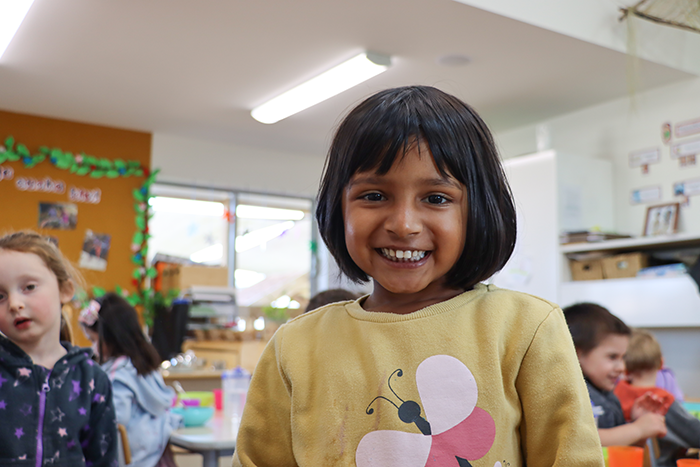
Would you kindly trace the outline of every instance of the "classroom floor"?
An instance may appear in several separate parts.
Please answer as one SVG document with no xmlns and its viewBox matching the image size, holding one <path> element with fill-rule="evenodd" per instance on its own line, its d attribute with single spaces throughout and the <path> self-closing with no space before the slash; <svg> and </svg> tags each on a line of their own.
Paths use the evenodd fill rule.
<svg viewBox="0 0 700 467">
<path fill-rule="evenodd" d="M 175 460 L 178 466 L 179 467 L 202 467 L 202 459 L 201 455 L 195 454 L 175 454 Z M 232 463 L 232 457 L 223 457 L 219 459 L 219 467 L 231 467 Z"/>
</svg>

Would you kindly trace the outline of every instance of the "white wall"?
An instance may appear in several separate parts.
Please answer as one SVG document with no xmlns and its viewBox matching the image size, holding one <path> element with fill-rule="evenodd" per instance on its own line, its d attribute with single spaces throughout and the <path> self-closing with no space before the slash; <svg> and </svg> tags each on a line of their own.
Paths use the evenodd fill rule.
<svg viewBox="0 0 700 467">
<path fill-rule="evenodd" d="M 648 186 L 661 185 L 662 199 L 651 204 L 659 204 L 676 200 L 672 192 L 673 183 L 682 180 L 700 178 L 700 159 L 695 167 L 680 168 L 677 160 L 671 160 L 669 147 L 661 142 L 661 125 L 665 122 L 676 123 L 700 117 L 700 79 L 693 79 L 636 95 L 633 99 L 627 98 L 619 99 L 572 113 L 541 123 L 549 129 L 551 148 L 560 153 L 611 160 L 614 166 L 615 194 L 614 198 L 616 218 L 615 227 L 619 232 L 635 235 L 641 235 L 647 205 L 631 205 L 629 199 L 631 190 Z M 536 152 L 535 131 L 536 124 L 497 134 L 496 139 L 504 158 Z M 651 147 L 662 147 L 662 158 L 659 164 L 651 165 L 648 174 L 644 175 L 639 168 L 629 168 L 628 159 L 630 152 Z M 679 232 L 700 232 L 700 198 L 692 197 L 688 206 L 681 209 Z M 700 139 L 700 134 L 678 140 Z"/>
<path fill-rule="evenodd" d="M 675 123 L 700 118 L 700 79 L 694 79 L 635 95 L 634 99 L 619 99 L 572 113 L 542 123 L 549 131 L 550 147 L 560 153 L 609 160 L 613 162 L 615 228 L 620 232 L 641 235 L 647 205 L 631 205 L 629 199 L 631 190 L 647 186 L 660 185 L 662 189 L 662 200 L 656 204 L 673 201 L 672 184 L 677 181 L 700 178 L 700 165 L 688 168 L 680 168 L 678 162 L 669 157 L 669 148 L 661 141 L 661 125 L 665 122 Z M 652 329 L 662 345 L 667 365 L 675 371 L 679 382 L 687 396 L 700 397 L 700 328 Z M 504 158 L 536 152 L 536 124 L 494 135 Z M 629 169 L 628 160 L 629 152 L 650 147 L 662 147 L 662 159 L 659 164 L 651 165 L 649 173 L 644 176 L 639 168 Z M 700 233 L 700 196 L 690 197 L 690 206 L 682 208 L 679 226 L 681 232 Z M 678 141 L 691 140 L 700 136 L 695 135 Z"/>
<path fill-rule="evenodd" d="M 152 140 L 152 167 L 161 169 L 159 180 L 246 191 L 261 192 L 294 196 L 315 197 L 323 167 L 325 154 L 312 155 L 272 152 L 254 148 L 211 142 L 155 133 Z"/>
</svg>

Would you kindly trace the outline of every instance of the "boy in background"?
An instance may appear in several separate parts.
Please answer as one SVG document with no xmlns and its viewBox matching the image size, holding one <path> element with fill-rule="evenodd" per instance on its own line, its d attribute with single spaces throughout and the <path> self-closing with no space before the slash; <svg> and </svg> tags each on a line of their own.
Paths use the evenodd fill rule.
<svg viewBox="0 0 700 467">
<path fill-rule="evenodd" d="M 630 411 L 630 422 L 626 421 L 620 402 L 613 391 L 619 378 L 624 375 L 625 367 L 624 357 L 627 351 L 631 330 L 627 325 L 600 305 L 589 303 L 581 303 L 564 308 L 564 315 L 571 333 L 592 404 L 600 414 L 597 418 L 598 430 L 603 446 L 640 444 L 650 437 L 663 437 L 666 433 L 664 415 L 655 412 L 661 411 L 661 402 L 650 394 L 646 393 L 634 401 Z"/>
<path fill-rule="evenodd" d="M 658 440 L 661 455 L 657 461 L 657 467 L 675 467 L 677 459 L 685 457 L 687 448 L 700 448 L 700 421 L 687 412 L 679 401 L 669 392 L 656 386 L 657 371 L 663 366 L 663 357 L 659 343 L 650 332 L 642 330 L 633 330 L 625 359 L 627 380 L 620 381 L 614 391 L 620 402 L 626 419 L 630 421 L 632 408 L 636 399 L 647 394 L 654 394 L 662 404 L 662 413 L 664 413 L 668 432 L 666 436 Z"/>
</svg>

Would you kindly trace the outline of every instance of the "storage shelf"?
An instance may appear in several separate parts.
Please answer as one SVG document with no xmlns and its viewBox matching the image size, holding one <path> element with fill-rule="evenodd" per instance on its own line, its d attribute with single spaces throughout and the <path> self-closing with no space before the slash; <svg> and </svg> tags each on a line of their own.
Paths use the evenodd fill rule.
<svg viewBox="0 0 700 467">
<path fill-rule="evenodd" d="M 649 237 L 640 237 L 620 239 L 608 240 L 597 242 L 566 244 L 560 246 L 560 252 L 564 254 L 579 253 L 597 251 L 615 252 L 638 251 L 657 249 L 680 248 L 691 246 L 700 246 L 700 234 L 695 233 L 693 234 L 683 234 L 665 235 Z"/>
</svg>

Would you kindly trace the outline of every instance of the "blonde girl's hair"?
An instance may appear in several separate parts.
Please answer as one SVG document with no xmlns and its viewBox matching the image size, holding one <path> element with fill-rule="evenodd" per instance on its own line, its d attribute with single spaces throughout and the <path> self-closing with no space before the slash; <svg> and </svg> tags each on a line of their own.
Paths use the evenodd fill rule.
<svg viewBox="0 0 700 467">
<path fill-rule="evenodd" d="M 652 333 L 644 330 L 634 329 L 632 333 L 625 358 L 626 371 L 629 373 L 658 370 L 662 367 L 662 353 L 660 345 Z"/>
<path fill-rule="evenodd" d="M 0 249 L 25 253 L 32 253 L 40 257 L 47 267 L 57 277 L 59 288 L 62 290 L 72 282 L 76 286 L 84 286 L 84 281 L 81 275 L 63 255 L 55 245 L 45 237 L 33 231 L 27 230 L 11 233 L 0 237 Z"/>
</svg>

